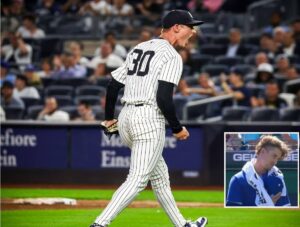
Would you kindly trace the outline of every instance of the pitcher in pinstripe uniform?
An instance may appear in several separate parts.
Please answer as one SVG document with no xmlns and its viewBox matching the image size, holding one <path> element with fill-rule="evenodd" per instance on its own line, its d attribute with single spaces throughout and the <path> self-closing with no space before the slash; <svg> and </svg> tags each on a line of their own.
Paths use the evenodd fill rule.
<svg viewBox="0 0 300 227">
<path fill-rule="evenodd" d="M 180 212 L 176 204 L 170 188 L 168 169 L 162 155 L 165 139 L 165 120 L 167 120 L 172 130 L 175 137 L 180 140 L 184 140 L 189 137 L 189 133 L 186 128 L 181 125 L 176 116 L 174 103 L 172 98 L 174 88 L 179 82 L 182 72 L 183 65 L 181 57 L 173 47 L 185 47 L 192 35 L 196 32 L 193 27 L 202 24 L 202 21 L 195 20 L 188 11 L 180 10 L 173 10 L 167 14 L 162 20 L 162 31 L 159 38 L 140 43 L 130 51 L 124 64 L 119 68 L 112 72 L 112 79 L 108 86 L 107 91 L 105 111 L 105 125 L 109 126 L 117 121 L 114 118 L 114 110 L 119 90 L 125 86 L 124 95 L 121 100 L 124 106 L 118 118 L 118 126 L 121 139 L 131 150 L 131 161 L 129 173 L 126 180 L 114 194 L 109 204 L 97 218 L 91 227 L 108 226 L 115 217 L 126 207 L 130 204 L 133 200 L 146 186 L 149 180 L 160 204 L 168 215 L 174 226 L 179 227 L 201 227 L 207 225 L 207 218 L 201 217 L 194 222 L 187 221 Z"/>
</svg>

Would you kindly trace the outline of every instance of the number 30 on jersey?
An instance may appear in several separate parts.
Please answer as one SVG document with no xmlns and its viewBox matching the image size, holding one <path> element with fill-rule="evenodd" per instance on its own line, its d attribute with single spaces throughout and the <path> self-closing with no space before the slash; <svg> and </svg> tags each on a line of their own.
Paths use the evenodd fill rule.
<svg viewBox="0 0 300 227">
<path fill-rule="evenodd" d="M 143 52 L 143 50 L 139 49 L 135 49 L 132 53 L 133 57 L 132 61 L 128 70 L 128 75 L 132 75 L 143 76 L 147 75 L 149 71 L 149 67 L 151 59 L 152 59 L 155 53 L 154 51 L 147 51 Z"/>
</svg>

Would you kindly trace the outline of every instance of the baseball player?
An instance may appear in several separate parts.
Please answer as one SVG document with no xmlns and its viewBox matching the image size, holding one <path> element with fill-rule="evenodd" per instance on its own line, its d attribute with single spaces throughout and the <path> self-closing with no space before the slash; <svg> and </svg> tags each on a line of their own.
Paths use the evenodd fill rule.
<svg viewBox="0 0 300 227">
<path fill-rule="evenodd" d="M 101 214 L 90 227 L 108 226 L 115 217 L 126 207 L 130 204 L 133 200 L 147 185 L 150 180 L 151 185 L 160 204 L 168 215 L 174 226 L 179 227 L 201 227 L 207 225 L 207 218 L 201 217 L 194 222 L 187 221 L 180 212 L 176 204 L 170 188 L 168 169 L 162 155 L 165 139 L 165 119 L 167 120 L 172 130 L 175 137 L 180 140 L 184 140 L 189 137 L 189 133 L 187 129 L 181 125 L 176 116 L 175 111 L 175 107 L 172 99 L 174 87 L 179 82 L 182 72 L 183 65 L 181 57 L 177 52 L 174 47 L 185 47 L 192 35 L 196 33 L 193 27 L 202 24 L 202 21 L 195 20 L 188 11 L 180 10 L 173 10 L 166 15 L 162 20 L 162 31 L 160 37 L 139 44 L 130 51 L 124 64 L 119 68 L 112 72 L 112 79 L 108 86 L 107 91 L 105 111 L 105 120 L 102 124 L 109 127 L 117 122 L 114 118 L 114 110 L 119 90 L 125 86 L 124 95 L 121 100 L 124 106 L 118 118 L 118 127 L 120 136 L 122 140 L 131 150 L 131 161 L 129 173 L 126 180 L 114 194 L 111 201 Z"/>
<path fill-rule="evenodd" d="M 290 206 L 290 202 L 286 186 L 285 187 L 284 177 L 281 171 L 275 166 L 278 160 L 282 160 L 288 153 L 288 148 L 285 143 L 274 136 L 264 136 L 256 146 L 256 158 L 253 159 L 245 164 L 241 171 L 234 175 L 231 179 L 229 185 L 226 205 L 229 206 Z"/>
</svg>

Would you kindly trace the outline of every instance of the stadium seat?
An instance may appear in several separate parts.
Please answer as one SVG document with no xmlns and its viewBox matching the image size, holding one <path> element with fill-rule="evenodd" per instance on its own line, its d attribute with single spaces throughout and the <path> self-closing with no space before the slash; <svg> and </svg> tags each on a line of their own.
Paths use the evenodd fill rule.
<svg viewBox="0 0 300 227">
<path fill-rule="evenodd" d="M 179 119 L 182 120 L 183 116 L 183 109 L 185 105 L 187 102 L 187 98 L 183 96 L 181 96 L 175 95 L 173 98 L 174 104 L 176 107 L 176 113 Z"/>
<path fill-rule="evenodd" d="M 92 95 L 83 95 L 81 96 L 77 96 L 75 99 L 75 103 L 78 104 L 82 101 L 89 103 L 91 105 L 100 105 L 100 100 L 102 99 L 98 96 Z"/>
<path fill-rule="evenodd" d="M 293 79 L 295 80 L 286 81 L 288 82 L 284 83 L 283 87 L 283 91 L 286 93 L 291 93 L 296 94 L 300 89 L 300 79 Z"/>
<path fill-rule="evenodd" d="M 97 84 L 98 86 L 107 87 L 108 83 L 110 82 L 111 78 L 107 77 L 105 78 L 97 79 Z"/>
<path fill-rule="evenodd" d="M 40 99 L 25 97 L 23 97 L 21 98 L 25 105 L 25 109 L 27 110 L 30 106 L 37 105 L 38 105 L 42 102 L 41 101 Z"/>
<path fill-rule="evenodd" d="M 106 89 L 104 87 L 93 85 L 85 85 L 77 87 L 75 92 L 76 94 L 76 96 L 87 95 L 94 95 L 101 96 L 105 94 L 106 93 Z"/>
<path fill-rule="evenodd" d="M 75 104 L 74 103 L 72 96 L 64 95 L 53 95 L 53 97 L 55 97 L 59 107 L 62 108 L 60 107 L 67 106 Z"/>
<path fill-rule="evenodd" d="M 193 87 L 194 86 L 198 86 L 199 85 L 198 82 L 198 78 L 194 77 L 188 77 L 184 78 L 186 82 L 188 85 L 189 86 Z"/>
<path fill-rule="evenodd" d="M 56 81 L 56 79 L 52 78 L 45 77 L 41 78 L 42 83 L 44 88 L 45 88 L 51 85 L 54 85 Z"/>
<path fill-rule="evenodd" d="M 296 121 L 300 122 L 300 108 L 290 107 L 291 108 L 286 108 L 280 109 L 280 120 L 283 121 Z"/>
<path fill-rule="evenodd" d="M 212 77 L 214 76 L 218 76 L 222 73 L 228 73 L 229 71 L 229 67 L 227 65 L 219 64 L 210 64 L 208 65 L 207 65 L 202 68 L 202 72 L 206 72 L 212 76 Z"/>
<path fill-rule="evenodd" d="M 227 46 L 229 43 L 229 39 L 228 35 L 219 35 L 217 36 L 212 36 L 211 39 L 214 44 L 222 45 Z"/>
<path fill-rule="evenodd" d="M 244 63 L 244 61 L 242 57 L 240 56 L 231 57 L 223 56 L 219 56 L 215 58 L 215 63 L 218 64 L 222 64 L 226 65 L 230 67 L 235 66 L 235 65 Z"/>
<path fill-rule="evenodd" d="M 222 45 L 212 44 L 207 44 L 207 45 L 200 47 L 200 54 L 210 55 L 215 56 L 224 55 L 225 53 L 225 49 Z"/>
<path fill-rule="evenodd" d="M 78 113 L 77 108 L 75 105 L 70 105 L 72 106 L 63 106 L 59 108 L 59 109 L 68 113 L 70 117 L 71 121 L 72 120 L 77 117 L 78 117 Z"/>
<path fill-rule="evenodd" d="M 205 24 L 201 25 L 201 32 L 206 35 L 212 35 L 217 34 L 217 29 L 215 23 L 203 23 Z"/>
<path fill-rule="evenodd" d="M 213 60 L 213 56 L 209 55 L 201 54 L 193 54 L 192 56 L 191 54 L 191 59 L 190 59 L 192 67 L 192 72 L 201 72 L 201 70 L 203 66 L 208 64 L 212 62 Z"/>
<path fill-rule="evenodd" d="M 105 114 L 104 109 L 99 106 L 100 105 L 94 105 L 96 106 L 92 106 L 92 109 L 95 116 L 95 119 L 98 120 L 103 121 L 105 118 Z"/>
<path fill-rule="evenodd" d="M 45 95 L 46 97 L 60 95 L 65 95 L 72 96 L 73 94 L 73 87 L 71 86 L 54 85 L 53 85 L 52 85 L 48 87 L 47 87 L 45 91 Z"/>
<path fill-rule="evenodd" d="M 55 84 L 58 85 L 62 85 L 71 86 L 75 88 L 79 86 L 85 85 L 88 84 L 87 78 L 70 78 L 66 79 L 60 79 L 55 81 Z"/>
<path fill-rule="evenodd" d="M 279 119 L 279 111 L 277 109 L 265 107 L 262 107 L 258 108 L 254 108 L 251 113 L 250 116 L 250 121 L 278 121 Z"/>
<path fill-rule="evenodd" d="M 250 91 L 250 95 L 253 96 L 258 97 L 264 94 L 265 92 L 265 87 L 262 85 L 256 85 L 252 84 L 250 85 L 246 85 L 247 89 Z"/>
<path fill-rule="evenodd" d="M 5 115 L 7 120 L 16 120 L 23 119 L 23 117 L 25 110 L 23 107 L 11 106 L 6 107 L 2 108 L 4 109 Z"/>
<path fill-rule="evenodd" d="M 45 107 L 42 105 L 33 105 L 35 106 L 31 106 L 27 109 L 27 113 L 26 117 L 27 119 L 36 120 L 40 111 L 43 111 L 41 110 Z"/>
<path fill-rule="evenodd" d="M 249 73 L 251 73 L 254 69 L 255 68 L 251 65 L 247 64 L 238 64 L 234 66 L 234 68 L 242 73 L 243 76 L 244 74 L 244 76 L 248 74 Z"/>
<path fill-rule="evenodd" d="M 242 121 L 247 120 L 248 116 L 251 111 L 251 108 L 249 107 L 239 106 L 236 106 L 232 107 L 224 107 L 222 111 L 222 120 L 227 121 Z"/>
</svg>

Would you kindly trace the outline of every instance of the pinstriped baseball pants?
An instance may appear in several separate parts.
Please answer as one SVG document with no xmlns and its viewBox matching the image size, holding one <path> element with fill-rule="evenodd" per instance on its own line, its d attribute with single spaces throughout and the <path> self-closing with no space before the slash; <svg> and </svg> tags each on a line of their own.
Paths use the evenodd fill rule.
<svg viewBox="0 0 300 227">
<path fill-rule="evenodd" d="M 114 194 L 110 202 L 100 215 L 97 217 L 95 222 L 101 225 L 106 226 L 126 207 L 131 203 L 138 194 L 140 192 L 146 187 L 149 180 L 151 181 L 151 185 L 159 202 L 175 226 L 181 227 L 185 225 L 186 221 L 178 209 L 171 191 L 168 170 L 167 166 L 162 156 L 165 139 L 165 122 L 164 118 L 160 112 L 152 106 L 148 105 L 141 106 L 127 105 L 122 110 L 119 116 L 118 126 L 121 139 L 131 150 L 131 160 L 129 173 L 126 180 L 117 190 Z"/>
</svg>

